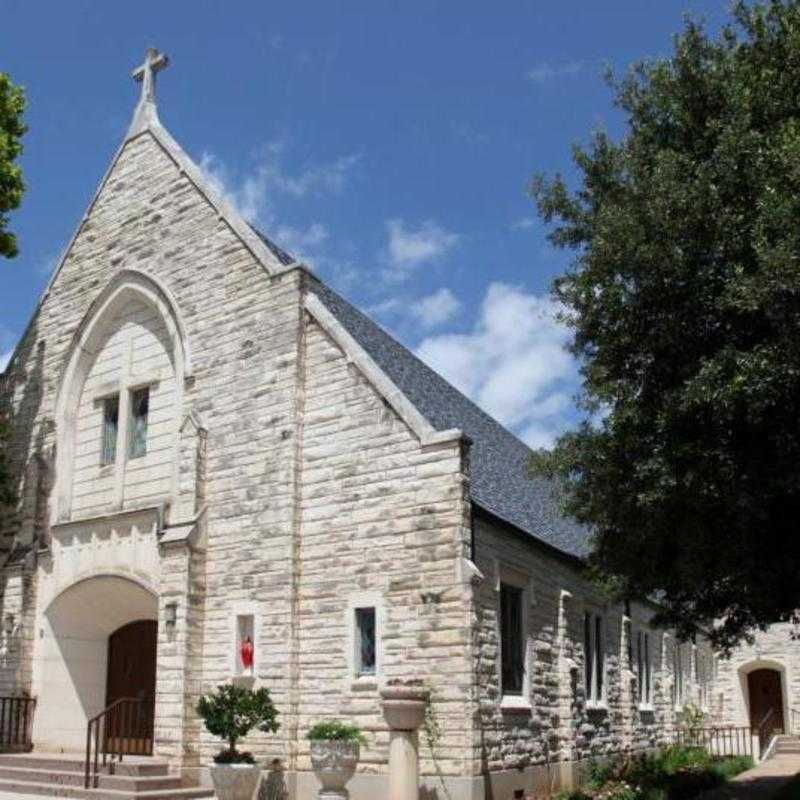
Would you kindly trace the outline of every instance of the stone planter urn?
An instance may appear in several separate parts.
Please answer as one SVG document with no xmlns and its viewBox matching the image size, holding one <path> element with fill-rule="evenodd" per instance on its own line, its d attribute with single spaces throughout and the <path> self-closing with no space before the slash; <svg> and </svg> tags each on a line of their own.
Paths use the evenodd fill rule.
<svg viewBox="0 0 800 800">
<path fill-rule="evenodd" d="M 246 763 L 236 764 L 216 764 L 210 767 L 211 776 L 217 800 L 252 800 L 260 779 L 261 769 L 259 765 Z"/>
<path fill-rule="evenodd" d="M 345 800 L 349 797 L 349 793 L 345 787 L 354 774 L 360 755 L 360 747 L 358 742 L 332 740 L 311 740 L 310 745 L 311 762 L 315 775 L 322 785 L 318 795 L 319 800 Z"/>
</svg>

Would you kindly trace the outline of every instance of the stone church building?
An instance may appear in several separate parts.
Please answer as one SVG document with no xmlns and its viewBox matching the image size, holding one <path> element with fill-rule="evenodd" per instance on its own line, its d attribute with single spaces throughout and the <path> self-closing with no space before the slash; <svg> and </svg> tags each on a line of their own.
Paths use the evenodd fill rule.
<svg viewBox="0 0 800 800">
<path fill-rule="evenodd" d="M 354 800 L 385 797 L 388 733 L 381 714 L 379 689 L 390 679 L 424 680 L 441 733 L 433 745 L 420 733 L 420 757 L 427 798 L 510 800 L 523 790 L 566 782 L 588 758 L 628 749 L 644 750 L 669 741 L 682 705 L 691 700 L 720 722 L 748 725 L 772 704 L 787 727 L 800 689 L 800 663 L 785 631 L 773 630 L 729 660 L 720 660 L 702 643 L 683 643 L 649 623 L 655 609 L 644 604 L 610 605 L 582 575 L 588 532 L 562 516 L 551 485 L 526 475 L 528 448 L 244 219 L 221 198 L 157 118 L 154 74 L 167 60 L 152 51 L 136 74 L 143 91 L 132 124 L 39 302 L 0 383 L 11 413 L 10 455 L 19 478 L 19 505 L 3 516 L 3 566 L 0 588 L 0 695 L 36 697 L 32 734 L 35 751 L 83 754 L 89 720 L 121 696 L 150 704 L 152 750 L 188 779 L 200 779 L 221 743 L 206 733 L 194 709 L 200 694 L 230 680 L 269 688 L 280 711 L 280 732 L 252 735 L 242 745 L 283 774 L 290 798 L 316 797 L 306 732 L 313 723 L 329 717 L 357 722 L 369 737 L 350 791 Z M 243 664 L 241 643 L 250 637 L 254 663 Z"/>
</svg>

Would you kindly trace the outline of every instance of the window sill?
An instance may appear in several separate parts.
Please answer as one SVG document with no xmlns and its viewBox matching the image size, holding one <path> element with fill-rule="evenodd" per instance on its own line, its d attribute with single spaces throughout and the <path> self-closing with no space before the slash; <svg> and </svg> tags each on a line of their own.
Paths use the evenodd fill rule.
<svg viewBox="0 0 800 800">
<path fill-rule="evenodd" d="M 351 681 L 350 686 L 351 691 L 358 692 L 365 692 L 376 691 L 379 687 L 379 681 L 377 676 L 371 675 L 366 675 L 362 676 L 358 676 Z"/>
<path fill-rule="evenodd" d="M 637 707 L 640 713 L 653 713 L 655 709 L 651 703 L 639 703 Z"/>
<path fill-rule="evenodd" d="M 531 714 L 532 710 L 532 706 L 529 700 L 520 695 L 505 695 L 501 697 L 500 708 L 502 713 L 515 714 Z"/>
<path fill-rule="evenodd" d="M 608 707 L 607 702 L 603 700 L 598 701 L 587 701 L 586 706 L 587 710 L 591 711 L 600 712 L 608 712 Z"/>
</svg>

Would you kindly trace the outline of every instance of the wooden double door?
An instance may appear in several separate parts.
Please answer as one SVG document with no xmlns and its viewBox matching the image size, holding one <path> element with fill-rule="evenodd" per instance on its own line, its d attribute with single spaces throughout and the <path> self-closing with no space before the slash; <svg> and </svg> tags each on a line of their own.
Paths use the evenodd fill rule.
<svg viewBox="0 0 800 800">
<path fill-rule="evenodd" d="M 154 707 L 156 683 L 157 639 L 157 622 L 152 620 L 139 620 L 124 625 L 110 635 L 108 645 L 108 665 L 106 695 L 106 709 L 116 704 L 114 711 L 109 714 L 106 724 L 105 734 L 110 752 L 129 754 L 152 754 L 154 723 Z M 131 703 L 125 700 L 134 700 L 139 702 Z"/>
</svg>

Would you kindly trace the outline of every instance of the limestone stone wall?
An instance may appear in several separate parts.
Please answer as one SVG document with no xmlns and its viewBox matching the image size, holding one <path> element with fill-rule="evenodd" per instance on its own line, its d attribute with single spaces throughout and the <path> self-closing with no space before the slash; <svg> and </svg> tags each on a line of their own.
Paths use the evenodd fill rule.
<svg viewBox="0 0 800 800">
<path fill-rule="evenodd" d="M 184 376 L 182 418 L 194 413 L 207 427 L 207 558 L 200 577 L 193 573 L 163 586 L 179 604 L 179 619 L 205 619 L 204 657 L 196 659 L 195 681 L 165 680 L 159 683 L 159 700 L 174 711 L 174 720 L 163 719 L 157 746 L 162 753 L 178 757 L 189 745 L 182 732 L 198 692 L 229 677 L 229 606 L 236 598 L 258 599 L 263 615 L 276 623 L 264 628 L 271 654 L 260 678 L 273 687 L 279 704 L 286 704 L 289 684 L 287 642 L 289 607 L 285 589 L 290 577 L 296 373 L 300 321 L 299 272 L 271 278 L 249 250 L 148 132 L 128 142 L 85 221 L 59 274 L 44 299 L 4 379 L 3 393 L 11 399 L 13 434 L 11 454 L 21 476 L 37 458 L 48 459 L 56 446 L 55 400 L 73 336 L 95 300 L 115 276 L 129 269 L 149 274 L 175 298 L 192 358 L 191 373 Z M 23 487 L 21 507 L 6 523 L 6 547 L 38 549 L 34 537 L 45 532 L 35 522 L 42 495 Z M 0 665 L 0 682 L 15 686 L 30 667 L 9 661 Z M 20 605 L 16 577 L 6 574 L 5 606 Z M 161 496 L 165 522 L 170 522 L 169 491 Z M 187 571 L 201 569 L 187 553 L 183 558 Z M 273 749 L 286 749 L 278 736 Z M 171 666 L 164 641 L 164 665 Z M 164 577 L 177 574 L 168 568 Z M 205 594 L 194 591 L 207 585 Z"/>
<path fill-rule="evenodd" d="M 672 693 L 674 678 L 671 659 L 666 656 L 674 645 L 674 638 L 651 627 L 652 608 L 634 603 L 629 616 L 621 604 L 608 604 L 592 585 L 582 577 L 579 564 L 552 553 L 480 515 L 475 522 L 475 563 L 484 577 L 476 589 L 476 665 L 478 677 L 482 760 L 489 771 L 518 770 L 559 761 L 579 761 L 630 749 L 642 751 L 666 742 L 676 721 L 676 707 Z M 528 583 L 527 634 L 528 695 L 510 707 L 501 696 L 499 664 L 499 579 L 508 567 L 524 575 Z M 584 612 L 600 613 L 605 619 L 605 698 L 596 708 L 587 702 L 584 684 Z M 649 631 L 651 665 L 652 703 L 639 707 L 637 686 L 636 633 L 641 630 Z M 693 674 L 685 673 L 686 700 L 698 696 Z M 684 644 L 681 652 L 692 654 L 692 644 Z M 633 635 L 632 648 L 628 649 L 628 637 Z M 685 654 L 688 669 L 691 657 Z"/>
<path fill-rule="evenodd" d="M 468 611 L 457 568 L 469 538 L 464 511 L 464 478 L 459 440 L 421 447 L 420 441 L 313 320 L 308 319 L 305 331 L 305 380 L 302 421 L 302 483 L 300 491 L 300 537 L 297 558 L 298 582 L 298 702 L 299 770 L 310 769 L 305 731 L 319 719 L 351 717 L 367 731 L 370 740 L 361 769 L 367 772 L 386 772 L 388 733 L 380 712 L 379 685 L 392 678 L 416 678 L 426 681 L 433 691 L 435 713 L 443 734 L 436 753 L 439 771 L 450 776 L 469 774 L 468 749 L 472 672 L 469 657 L 470 633 Z M 352 658 L 354 607 L 362 603 L 378 607 L 379 654 L 377 679 L 356 677 Z M 423 773 L 437 772 L 423 735 Z"/>
</svg>

